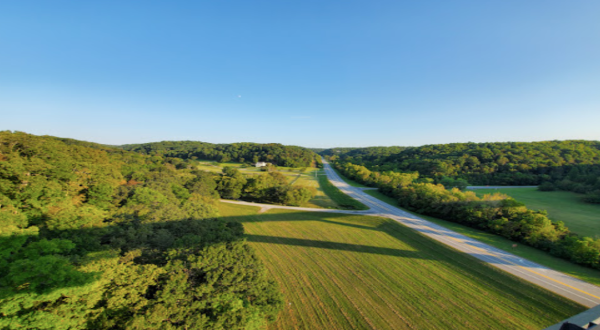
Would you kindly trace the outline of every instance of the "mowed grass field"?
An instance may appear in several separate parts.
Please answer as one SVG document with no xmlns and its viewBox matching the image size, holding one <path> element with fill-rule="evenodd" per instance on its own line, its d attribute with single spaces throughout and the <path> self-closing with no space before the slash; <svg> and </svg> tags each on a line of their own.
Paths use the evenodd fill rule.
<svg viewBox="0 0 600 330">
<path fill-rule="evenodd" d="M 315 196 L 309 201 L 301 206 L 308 207 L 320 208 L 343 209 L 340 205 L 330 198 L 321 185 L 318 180 L 318 175 L 324 173 L 323 169 L 312 168 L 311 167 L 303 168 L 278 167 L 277 171 L 286 176 L 291 184 L 301 185 L 314 188 L 316 192 Z M 222 172 L 223 167 L 228 166 L 233 167 L 248 175 L 257 175 L 265 173 L 258 168 L 252 166 L 242 167 L 244 165 L 240 163 L 218 163 L 214 161 L 203 160 L 197 165 L 197 169 L 207 171 L 218 173 Z"/>
<path fill-rule="evenodd" d="M 600 238 L 600 205 L 586 203 L 581 200 L 582 195 L 571 192 L 561 191 L 542 192 L 537 190 L 537 188 L 503 188 L 501 189 L 476 189 L 472 190 L 479 196 L 486 194 L 498 192 L 506 194 L 523 203 L 530 209 L 537 210 L 547 210 L 549 218 L 554 221 L 562 221 L 571 231 L 581 235 L 596 238 Z"/>
<path fill-rule="evenodd" d="M 376 217 L 274 210 L 257 215 L 258 208 L 222 203 L 220 207 L 223 218 L 243 223 L 248 240 L 264 263 L 270 274 L 279 284 L 285 298 L 285 306 L 278 319 L 269 329 L 540 329 L 585 310 L 582 306 L 530 284 L 466 255 L 450 249 L 391 220 Z"/>
</svg>

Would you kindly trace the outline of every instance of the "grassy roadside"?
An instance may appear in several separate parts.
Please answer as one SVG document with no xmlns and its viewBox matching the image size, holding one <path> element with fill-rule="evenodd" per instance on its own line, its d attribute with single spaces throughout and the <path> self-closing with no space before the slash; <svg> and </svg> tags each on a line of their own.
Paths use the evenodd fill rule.
<svg viewBox="0 0 600 330">
<path fill-rule="evenodd" d="M 562 221 L 573 232 L 584 236 L 588 236 L 594 238 L 600 237 L 600 205 L 594 204 L 586 203 L 581 200 L 582 195 L 571 192 L 563 191 L 555 191 L 543 192 L 536 189 L 538 188 L 502 188 L 498 189 L 472 189 L 478 196 L 498 192 L 506 194 L 523 203 L 530 209 L 537 210 L 546 210 L 550 219 L 554 221 Z"/>
<path fill-rule="evenodd" d="M 224 220 L 242 222 L 245 229 L 246 238 L 266 267 L 271 278 L 277 281 L 285 299 L 285 305 L 276 322 L 269 325 L 268 329 L 427 329 L 435 322 L 435 327 L 442 329 L 459 328 L 470 329 L 538 329 L 546 327 L 581 311 L 585 308 L 497 269 L 472 257 L 449 248 L 392 220 L 373 216 L 276 210 L 258 214 L 258 208 L 221 203 L 220 210 Z"/>
<path fill-rule="evenodd" d="M 318 175 L 318 179 L 320 187 L 325 193 L 330 198 L 342 208 L 349 210 L 368 210 L 369 208 L 365 205 L 358 201 L 345 194 L 332 184 L 330 182 L 325 174 L 321 174 L 323 175 Z"/>
<path fill-rule="evenodd" d="M 332 165 L 331 167 L 339 176 L 344 182 L 353 187 L 363 188 L 367 188 L 368 186 L 358 183 L 349 179 L 344 176 Z"/>
<path fill-rule="evenodd" d="M 366 193 L 386 203 L 444 227 L 487 244 L 506 251 L 529 260 L 596 285 L 600 285 L 600 271 L 576 265 L 567 261 L 553 256 L 545 252 L 525 245 L 519 244 L 517 248 L 513 248 L 514 242 L 503 237 L 451 222 L 428 216 L 415 213 L 398 206 L 397 201 L 390 197 L 384 195 L 378 191 L 374 190 L 365 190 Z"/>
</svg>

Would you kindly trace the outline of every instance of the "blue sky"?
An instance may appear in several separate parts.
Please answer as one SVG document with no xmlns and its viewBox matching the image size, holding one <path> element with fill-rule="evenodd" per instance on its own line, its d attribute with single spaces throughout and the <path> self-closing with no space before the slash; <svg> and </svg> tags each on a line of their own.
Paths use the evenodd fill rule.
<svg viewBox="0 0 600 330">
<path fill-rule="evenodd" d="M 244 142 L 273 142 L 314 147 L 391 145 L 412 146 L 437 143 L 503 141 L 529 141 L 575 139 L 600 140 L 600 1 L 346 1 L 32 1 L 0 2 L 0 130 L 17 130 L 41 135 L 45 134 L 110 144 L 138 143 L 167 140 L 195 140 L 215 143 Z"/>
</svg>

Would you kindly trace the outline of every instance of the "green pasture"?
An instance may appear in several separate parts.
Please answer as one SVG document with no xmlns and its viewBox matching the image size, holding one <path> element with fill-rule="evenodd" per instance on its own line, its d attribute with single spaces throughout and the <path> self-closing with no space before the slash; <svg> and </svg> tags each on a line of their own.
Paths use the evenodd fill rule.
<svg viewBox="0 0 600 330">
<path fill-rule="evenodd" d="M 285 299 L 285 305 L 277 320 L 269 329 L 504 329 L 541 329 L 580 312 L 586 308 L 483 263 L 474 258 L 449 248 L 389 219 L 367 216 L 274 210 L 258 215 L 258 208 L 222 203 L 220 207 L 222 216 L 226 219 L 243 223 L 248 241 L 265 264 L 270 275 L 278 282 Z"/>
<path fill-rule="evenodd" d="M 514 247 L 515 242 L 498 235 L 493 234 L 466 226 L 432 217 L 415 213 L 400 207 L 395 199 L 384 195 L 376 190 L 365 190 L 366 193 L 382 201 L 444 227 L 480 241 L 484 243 L 506 251 L 558 271 L 565 273 L 582 280 L 596 285 L 600 285 L 600 271 L 577 265 L 566 260 L 554 257 L 548 253 L 519 243 L 516 248 Z M 527 188 L 518 188 L 522 190 Z"/>
<path fill-rule="evenodd" d="M 537 188 L 502 188 L 500 189 L 472 189 L 478 196 L 498 192 L 503 193 L 525 204 L 529 209 L 538 210 L 546 210 L 550 219 L 554 221 L 562 221 L 573 232 L 585 236 L 589 236 L 595 238 L 600 238 L 600 205 L 586 203 L 581 200 L 582 195 L 571 192 L 563 191 L 552 191 L 546 192 L 538 191 Z"/>
</svg>

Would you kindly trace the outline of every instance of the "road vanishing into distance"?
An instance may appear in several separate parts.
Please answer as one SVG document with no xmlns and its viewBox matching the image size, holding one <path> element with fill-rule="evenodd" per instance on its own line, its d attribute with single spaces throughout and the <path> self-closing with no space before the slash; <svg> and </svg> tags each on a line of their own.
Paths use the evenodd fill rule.
<svg viewBox="0 0 600 330">
<path fill-rule="evenodd" d="M 355 211 L 291 207 L 252 203 L 221 200 L 225 202 L 257 206 L 261 207 L 261 212 L 274 208 L 278 208 L 307 211 L 360 214 L 384 217 L 392 219 L 421 233 L 435 240 L 490 264 L 525 280 L 533 283 L 588 307 L 593 307 L 600 304 L 600 287 L 591 284 L 532 262 L 502 250 L 493 247 L 423 219 L 379 200 L 365 193 L 361 188 L 353 187 L 343 181 L 327 162 L 323 160 L 325 172 L 332 184 L 348 195 L 371 208 L 365 211 Z"/>
</svg>

